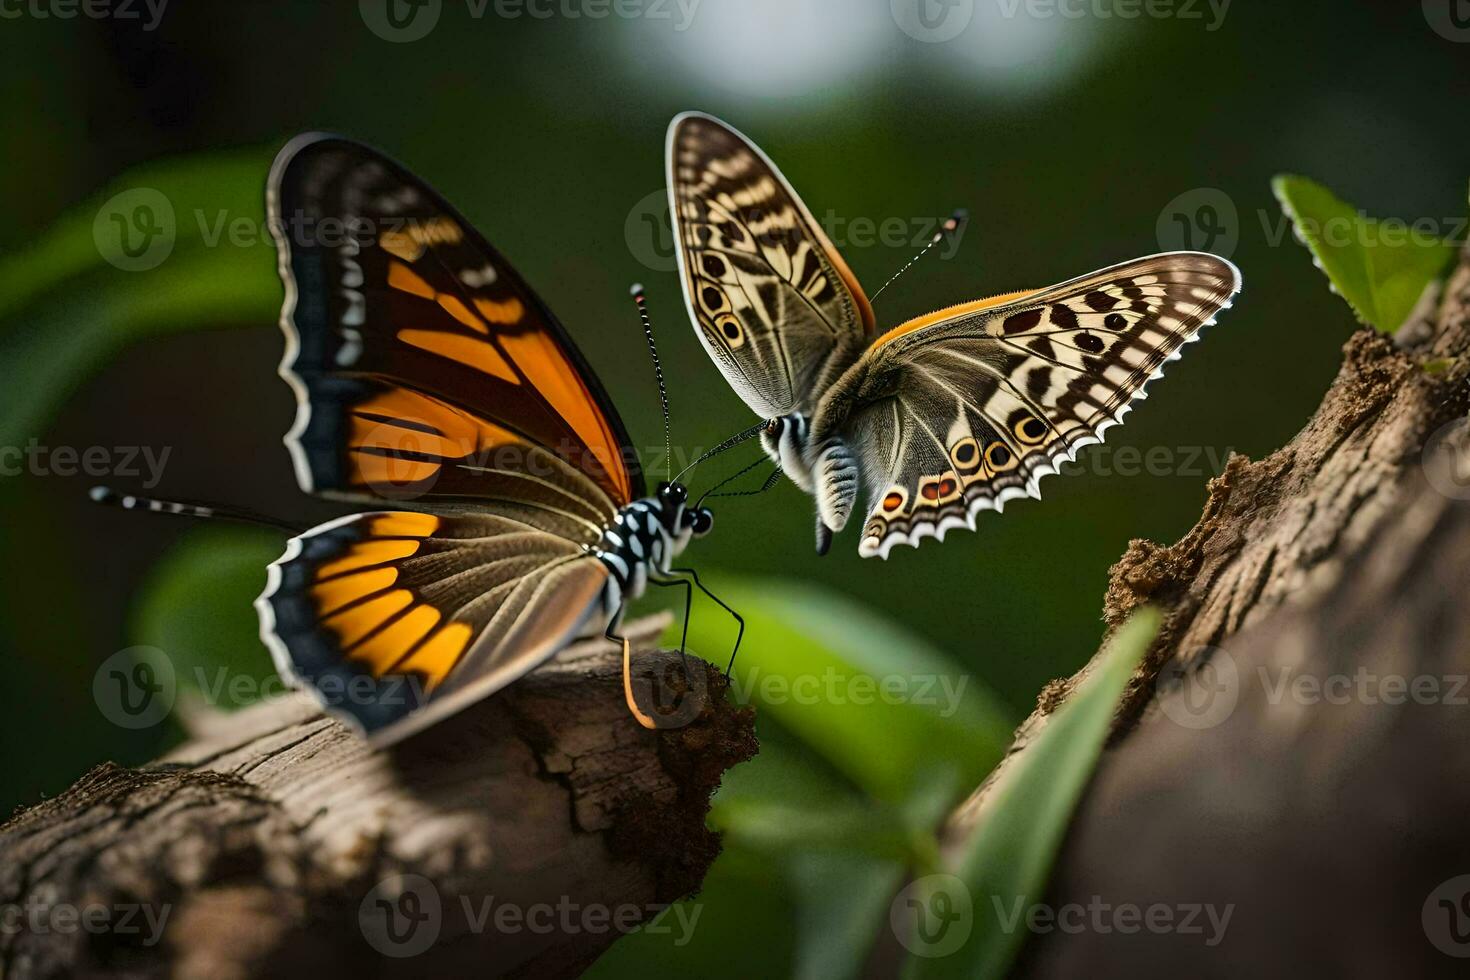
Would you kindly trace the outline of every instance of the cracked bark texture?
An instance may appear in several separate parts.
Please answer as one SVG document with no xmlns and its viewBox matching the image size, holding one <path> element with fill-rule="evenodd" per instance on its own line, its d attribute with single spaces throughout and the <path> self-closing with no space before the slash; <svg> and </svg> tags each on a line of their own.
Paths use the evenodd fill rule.
<svg viewBox="0 0 1470 980">
<path fill-rule="evenodd" d="M 1235 455 L 1215 480 L 1199 524 L 1172 546 L 1135 539 L 1111 572 L 1103 616 L 1111 629 L 1146 602 L 1165 611 L 1165 624 L 1132 679 L 1115 718 L 1114 735 L 1069 832 L 1045 901 L 1054 908 L 1069 903 L 1214 903 L 1234 906 L 1234 920 L 1220 943 L 1206 948 L 1198 935 L 1090 930 L 1033 937 L 1019 972 L 1038 977 L 1158 975 L 1166 969 L 1200 976 L 1445 974 L 1465 965 L 1434 946 L 1440 913 L 1425 905 L 1439 883 L 1470 870 L 1470 850 L 1460 825 L 1470 803 L 1469 690 L 1452 690 L 1470 674 L 1470 438 L 1470 264 L 1463 260 L 1441 290 L 1430 294 L 1397 342 L 1364 328 L 1347 341 L 1343 366 L 1314 416 L 1288 445 L 1257 462 Z M 1002 764 L 951 817 L 944 837 L 950 854 L 982 825 L 993 793 L 1072 689 L 1095 668 L 1096 658 L 1075 675 L 1047 686 Z M 1399 677 L 1437 689 L 1427 700 L 1396 692 Z M 1461 930 L 1470 929 L 1470 897 L 1464 897 Z"/>
<path fill-rule="evenodd" d="M 21 912 L 20 928 L 0 929 L 0 977 L 108 976 L 241 978 L 271 976 L 576 975 L 628 928 L 697 889 L 720 846 L 705 822 L 709 799 L 726 768 L 756 753 L 751 712 L 730 706 L 719 671 L 691 657 L 687 674 L 675 654 L 653 650 L 645 627 L 634 659 L 641 704 L 655 700 L 677 726 L 651 733 L 635 724 L 623 701 L 620 655 L 603 643 L 578 646 L 501 693 L 386 751 L 376 752 L 300 694 L 211 720 L 210 729 L 146 768 L 99 765 L 58 797 L 19 812 L 0 829 L 0 906 L 53 910 L 64 905 L 107 910 L 103 929 L 56 928 L 53 916 Z M 437 904 L 434 941 L 423 953 L 403 939 L 427 902 Z M 483 913 L 508 906 L 522 911 L 547 906 L 550 920 L 486 920 Z M 136 906 L 166 917 L 155 941 L 141 916 L 122 929 L 120 918 Z"/>
</svg>

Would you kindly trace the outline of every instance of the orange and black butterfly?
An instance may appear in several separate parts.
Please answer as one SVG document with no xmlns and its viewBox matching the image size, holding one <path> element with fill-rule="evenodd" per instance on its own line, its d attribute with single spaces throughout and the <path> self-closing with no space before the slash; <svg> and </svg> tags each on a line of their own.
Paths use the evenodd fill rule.
<svg viewBox="0 0 1470 980">
<path fill-rule="evenodd" d="M 669 575 L 672 559 L 713 524 L 709 510 L 688 504 L 684 486 L 667 482 L 648 497 L 625 428 L 601 385 L 551 312 L 508 262 L 436 192 L 395 162 L 354 141 L 316 134 L 297 137 L 280 152 L 269 177 L 268 208 L 286 294 L 281 320 L 287 348 L 280 372 L 298 397 L 297 418 L 286 439 L 303 491 L 373 507 L 293 537 L 256 603 L 264 640 L 281 672 L 383 743 L 398 739 L 517 680 L 578 637 L 612 632 L 627 600 L 640 594 L 651 576 Z"/>
</svg>

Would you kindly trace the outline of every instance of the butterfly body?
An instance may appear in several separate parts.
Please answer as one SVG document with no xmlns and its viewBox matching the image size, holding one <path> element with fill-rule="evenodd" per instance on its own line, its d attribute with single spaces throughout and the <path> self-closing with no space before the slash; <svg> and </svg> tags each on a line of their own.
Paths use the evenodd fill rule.
<svg viewBox="0 0 1470 980">
<path fill-rule="evenodd" d="M 687 508 L 687 490 L 679 483 L 665 483 L 658 494 L 635 501 L 623 507 L 604 530 L 596 545 L 590 547 L 590 553 L 608 569 L 609 577 L 602 602 L 609 618 L 627 601 L 638 598 L 644 593 L 650 574 L 672 575 L 672 560 L 682 553 L 693 538 L 703 536 L 712 528 L 713 516 L 707 508 Z"/>
<path fill-rule="evenodd" d="M 858 282 L 799 196 L 764 153 L 735 129 L 702 113 L 683 113 L 669 125 L 668 175 L 684 298 L 702 341 L 739 396 L 770 424 L 762 445 L 793 481 L 816 500 L 818 551 L 848 524 L 865 496 L 859 554 L 886 558 L 897 544 L 913 546 L 960 526 L 973 529 L 976 515 L 1018 497 L 1039 496 L 1038 482 L 1102 436 L 1146 395 L 1144 387 L 1231 302 L 1241 284 L 1239 272 L 1227 260 L 1202 252 L 1172 252 L 1123 262 L 1042 290 L 1024 290 L 949 306 L 878 333 L 874 313 Z"/>
<path fill-rule="evenodd" d="M 395 741 L 507 685 L 561 651 L 573 639 L 614 629 L 624 607 L 713 521 L 707 509 L 688 507 L 686 490 L 675 482 L 646 494 L 637 458 L 613 405 L 559 322 L 512 265 L 439 195 L 405 168 L 369 147 L 338 137 L 310 134 L 289 142 L 272 167 L 266 199 L 286 295 L 281 318 L 287 349 L 279 370 L 297 397 L 297 418 L 286 439 L 303 491 L 370 507 L 292 538 L 256 603 L 263 638 L 281 673 L 381 744 Z"/>
</svg>

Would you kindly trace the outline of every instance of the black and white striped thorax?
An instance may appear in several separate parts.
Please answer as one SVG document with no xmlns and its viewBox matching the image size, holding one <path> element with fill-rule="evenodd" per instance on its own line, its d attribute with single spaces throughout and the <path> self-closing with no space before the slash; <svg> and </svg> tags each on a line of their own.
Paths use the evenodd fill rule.
<svg viewBox="0 0 1470 980">
<path fill-rule="evenodd" d="M 664 483 L 655 495 L 634 501 L 623 507 L 604 531 L 598 542 L 588 550 L 606 566 L 610 574 L 604 599 L 605 608 L 612 614 L 623 602 L 638 598 L 646 590 L 649 574 L 669 575 L 674 558 L 681 554 L 692 538 L 702 536 L 712 527 L 712 516 L 706 508 L 688 508 L 687 490 L 678 483 Z"/>
</svg>

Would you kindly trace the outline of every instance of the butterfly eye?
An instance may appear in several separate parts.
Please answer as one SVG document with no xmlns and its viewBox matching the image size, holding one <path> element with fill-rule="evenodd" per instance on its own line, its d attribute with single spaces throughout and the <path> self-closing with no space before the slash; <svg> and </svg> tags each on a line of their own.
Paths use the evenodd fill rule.
<svg viewBox="0 0 1470 980">
<path fill-rule="evenodd" d="M 713 513 L 707 508 L 702 507 L 693 513 L 690 523 L 690 526 L 695 537 L 703 537 L 711 531 L 713 526 Z"/>
<path fill-rule="evenodd" d="M 764 431 L 766 435 L 774 438 L 779 437 L 783 430 L 784 426 L 784 421 L 782 417 L 775 417 L 768 421 Z"/>
</svg>

